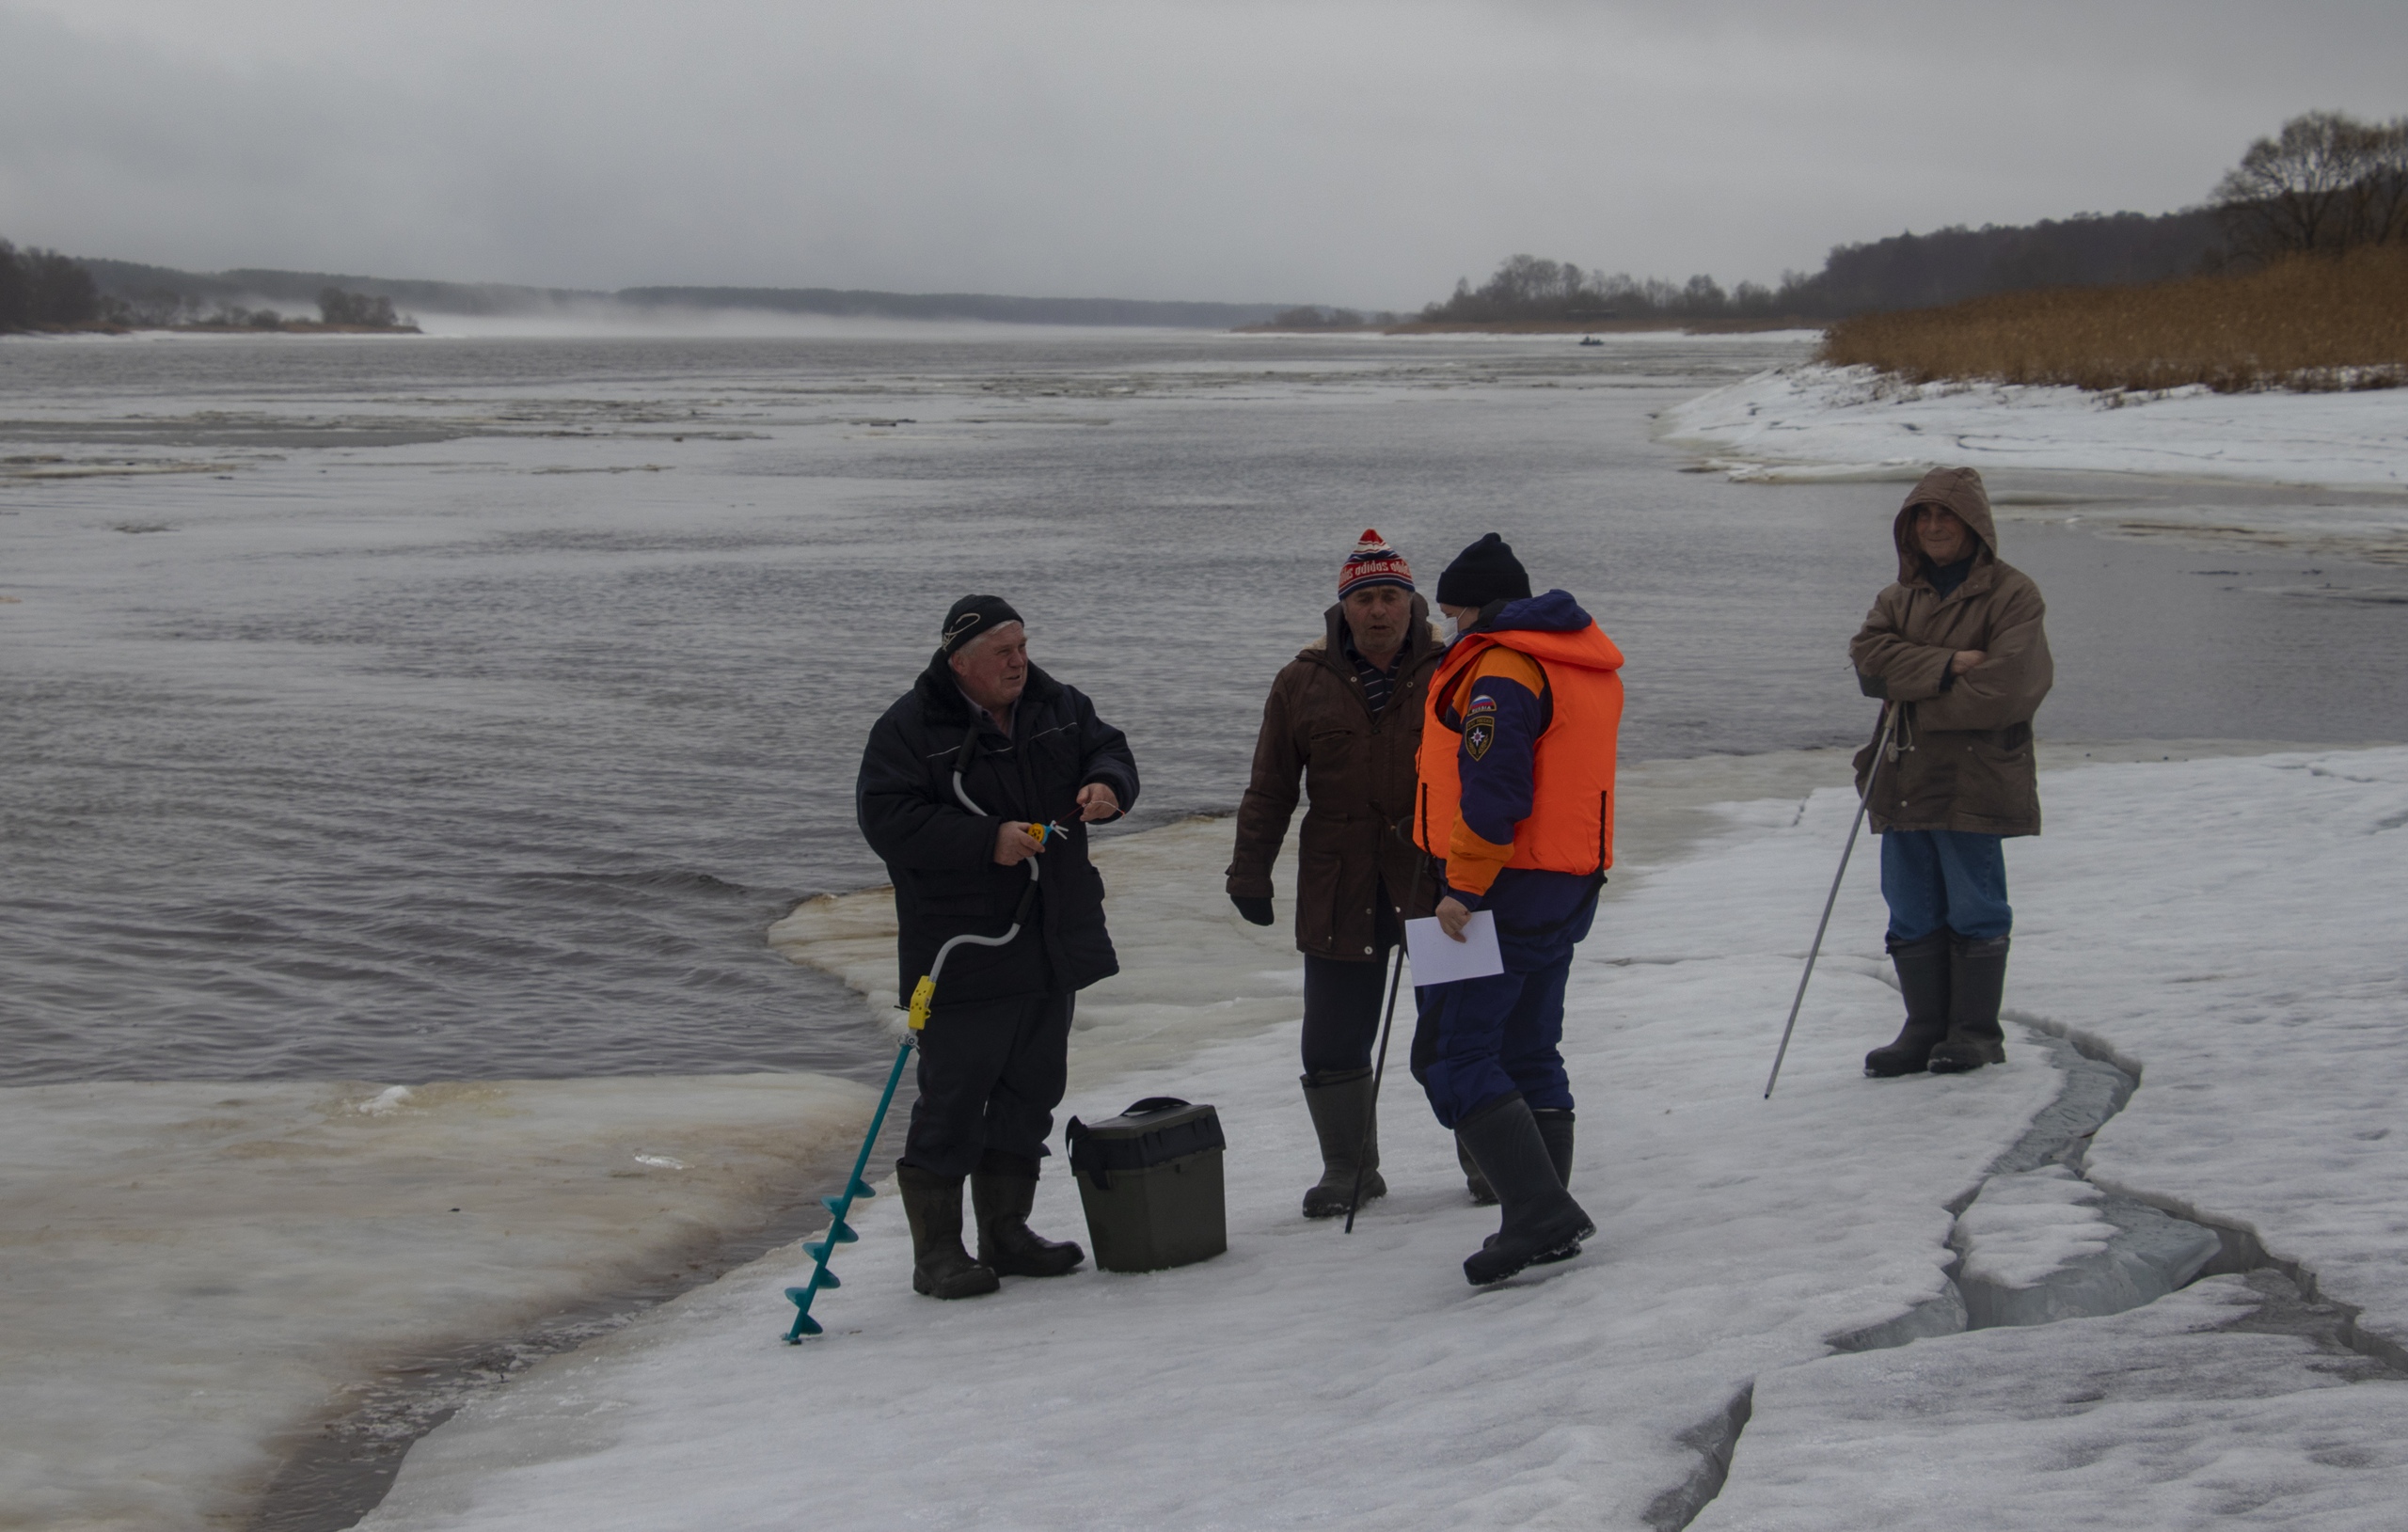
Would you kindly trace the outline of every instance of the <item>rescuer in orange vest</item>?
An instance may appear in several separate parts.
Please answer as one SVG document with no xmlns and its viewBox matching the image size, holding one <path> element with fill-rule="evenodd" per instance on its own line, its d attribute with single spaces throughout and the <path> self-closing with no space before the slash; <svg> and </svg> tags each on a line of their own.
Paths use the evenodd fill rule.
<svg viewBox="0 0 2408 1532">
<path fill-rule="evenodd" d="M 1418 759 L 1418 843 L 1442 864 L 1437 919 L 1456 940 L 1478 909 L 1494 913 L 1505 972 L 1420 988 L 1411 1066 L 1438 1116 L 1502 1207 L 1501 1228 L 1464 1266 L 1474 1286 L 1499 1281 L 1534 1263 L 1572 1257 L 1595 1227 L 1569 1192 L 1575 1107 L 1560 1049 L 1565 986 L 1574 947 L 1589 931 L 1610 859 L 1616 737 L 1623 706 L 1622 653 L 1568 592 L 1555 589 L 1533 598 L 1527 572 L 1495 532 L 1465 550 L 1439 578 L 1436 600 L 1459 632 L 1432 683 Z"/>
</svg>

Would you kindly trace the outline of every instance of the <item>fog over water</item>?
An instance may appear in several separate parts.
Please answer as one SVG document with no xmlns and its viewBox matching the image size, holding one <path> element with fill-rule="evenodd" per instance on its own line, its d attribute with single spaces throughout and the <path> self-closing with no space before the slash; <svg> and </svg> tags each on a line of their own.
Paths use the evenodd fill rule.
<svg viewBox="0 0 2408 1532">
<path fill-rule="evenodd" d="M 1894 560 L 1887 539 L 1897 482 L 1735 485 L 1648 438 L 1652 411 L 1804 350 L 1797 340 L 1346 339 L 968 332 L 782 340 L 291 340 L 10 344 L 0 350 L 0 1080 L 336 1076 L 383 1080 L 877 1066 L 889 1049 L 849 992 L 769 953 L 762 932 L 801 895 L 882 882 L 852 823 L 850 786 L 866 728 L 925 663 L 943 607 L 968 590 L 1002 592 L 1030 618 L 1035 656 L 1130 732 L 1147 783 L 1138 824 L 1234 807 L 1270 676 L 1316 630 L 1341 556 L 1366 525 L 1388 534 L 1428 583 L 1465 542 L 1502 530 L 1538 577 L 1577 593 L 1630 655 L 1625 753 L 1656 758 L 1854 742 L 1870 725 L 1843 648 Z M 2007 516 L 2004 551 L 2048 591 L 2060 675 L 2041 732 L 2064 737 L 2401 738 L 2408 703 L 2398 573 L 2097 536 L 2061 515 L 2138 490 L 2069 482 Z"/>
</svg>

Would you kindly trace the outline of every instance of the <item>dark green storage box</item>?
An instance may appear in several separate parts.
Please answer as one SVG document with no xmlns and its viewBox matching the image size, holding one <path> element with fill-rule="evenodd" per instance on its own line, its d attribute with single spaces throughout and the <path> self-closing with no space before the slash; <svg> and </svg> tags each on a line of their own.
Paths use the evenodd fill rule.
<svg viewBox="0 0 2408 1532">
<path fill-rule="evenodd" d="M 1214 1107 L 1170 1098 L 1149 1098 L 1133 1104 L 1121 1115 L 1088 1126 L 1073 1116 L 1066 1129 L 1069 1161 L 1078 1181 L 1098 1268 L 1117 1271 L 1145 1271 L 1189 1264 L 1224 1253 L 1227 1247 L 1222 1159 L 1225 1143 Z"/>
</svg>

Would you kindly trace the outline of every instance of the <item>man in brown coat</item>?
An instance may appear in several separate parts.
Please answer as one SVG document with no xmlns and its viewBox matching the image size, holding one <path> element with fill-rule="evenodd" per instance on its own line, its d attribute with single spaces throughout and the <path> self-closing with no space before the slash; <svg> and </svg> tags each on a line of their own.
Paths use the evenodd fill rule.
<svg viewBox="0 0 2408 1532">
<path fill-rule="evenodd" d="M 1995 523 L 1979 473 L 1968 467 L 1934 469 L 1917 483 L 1893 521 L 1899 579 L 1882 591 L 1849 650 L 1865 694 L 1884 699 L 1889 748 L 1877 739 L 1855 758 L 1873 829 L 1882 837 L 1881 883 L 1890 912 L 1887 943 L 1898 974 L 1908 1018 L 1897 1039 L 1865 1057 L 1868 1076 L 1960 1072 L 2004 1061 L 2000 1012 L 2012 915 L 2006 897 L 2002 839 L 2040 832 L 2032 720 L 2053 680 L 2040 592 L 2029 577 L 1998 559 Z"/>
<path fill-rule="evenodd" d="M 1322 1179 L 1304 1194 L 1305 1216 L 1322 1218 L 1347 1212 L 1360 1166 L 1364 1200 L 1384 1194 L 1373 1126 L 1371 1059 L 1390 950 L 1402 940 L 1402 919 L 1429 916 L 1436 892 L 1409 837 L 1426 687 L 1443 652 L 1405 561 L 1369 529 L 1339 574 L 1339 600 L 1324 612 L 1325 633 L 1280 670 L 1266 703 L 1248 787 L 1242 800 L 1226 890 L 1245 920 L 1265 926 L 1274 921 L 1271 870 L 1298 800 L 1299 775 L 1310 800 L 1300 833 L 1296 931 L 1305 964 L 1302 1082 L 1323 1161 Z"/>
</svg>

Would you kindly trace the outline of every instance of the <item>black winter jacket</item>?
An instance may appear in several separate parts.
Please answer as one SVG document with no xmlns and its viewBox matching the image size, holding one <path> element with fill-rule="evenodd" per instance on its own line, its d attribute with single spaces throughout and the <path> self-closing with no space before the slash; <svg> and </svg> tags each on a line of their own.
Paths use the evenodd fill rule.
<svg viewBox="0 0 2408 1532">
<path fill-rule="evenodd" d="M 1100 782 L 1111 786 L 1124 813 L 1134 806 L 1140 787 L 1135 765 L 1122 732 L 1101 721 L 1089 699 L 1032 665 L 1008 741 L 964 699 L 943 656 L 937 655 L 913 687 L 872 727 L 857 785 L 857 817 L 866 841 L 885 863 L 895 886 L 899 929 L 899 993 L 907 998 L 945 940 L 956 934 L 999 935 L 1007 928 L 1031 877 L 1026 864 L 1003 868 L 992 860 L 999 827 L 1006 820 L 1060 824 L 1066 831 L 1035 859 L 1043 869 L 1029 926 L 1005 948 L 961 945 L 948 959 L 936 994 L 939 1004 L 1074 991 L 1118 971 L 1103 916 L 1101 878 L 1087 858 L 1087 833 L 1074 798 L 1082 786 Z M 954 771 L 974 722 L 977 741 L 963 775 L 963 788 L 984 813 L 972 813 L 955 793 Z"/>
</svg>

